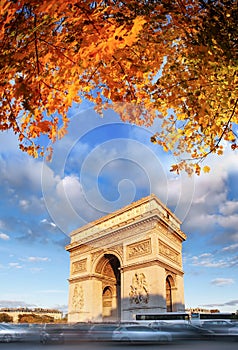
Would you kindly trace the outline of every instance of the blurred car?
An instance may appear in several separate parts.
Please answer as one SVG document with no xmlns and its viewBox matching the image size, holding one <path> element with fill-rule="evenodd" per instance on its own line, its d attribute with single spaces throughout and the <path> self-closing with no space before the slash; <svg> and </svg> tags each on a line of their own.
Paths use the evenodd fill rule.
<svg viewBox="0 0 238 350">
<path fill-rule="evenodd" d="M 21 324 L 16 324 L 16 327 L 18 327 L 23 330 L 24 330 L 25 334 L 24 341 L 35 341 L 39 342 L 40 341 L 40 337 L 42 325 L 41 324 L 23 323 L 19 323 Z"/>
<path fill-rule="evenodd" d="M 40 341 L 42 344 L 57 343 L 61 344 L 64 343 L 64 337 L 62 327 L 62 325 L 56 324 L 45 324 L 41 330 L 40 335 Z"/>
<path fill-rule="evenodd" d="M 64 340 L 64 342 L 80 342 L 89 340 L 89 331 L 92 326 L 92 324 L 88 323 L 76 323 L 74 324 L 70 324 L 67 326 L 63 327 L 62 331 Z"/>
<path fill-rule="evenodd" d="M 210 330 L 197 326 L 189 324 L 190 323 L 184 324 L 179 323 L 167 324 L 163 324 L 155 322 L 150 324 L 149 325 L 149 326 L 156 330 L 165 331 L 169 332 L 172 336 L 173 341 L 174 340 L 190 340 L 194 339 L 200 340 L 205 339 L 205 340 L 213 338 L 214 332 Z"/>
<path fill-rule="evenodd" d="M 26 331 L 23 329 L 19 327 L 13 326 L 15 325 L 4 324 L 0 324 L 0 342 L 4 342 L 6 343 L 18 341 L 22 341 L 26 336 Z"/>
<path fill-rule="evenodd" d="M 234 340 L 238 341 L 238 323 L 236 322 L 235 324 L 234 322 L 231 328 L 230 327 L 228 331 L 228 335 Z"/>
<path fill-rule="evenodd" d="M 90 328 L 87 334 L 88 335 L 88 339 L 94 341 L 111 341 L 112 339 L 112 334 L 114 330 L 118 327 L 118 324 L 112 324 L 108 323 L 110 324 L 95 324 L 92 326 Z"/>
<path fill-rule="evenodd" d="M 170 333 L 168 332 L 156 330 L 148 326 L 136 325 L 124 325 L 117 328 L 113 331 L 112 338 L 113 341 L 130 342 L 170 342 L 172 341 L 172 337 Z"/>
<path fill-rule="evenodd" d="M 211 330 L 214 334 L 214 338 L 226 338 L 226 340 L 237 340 L 238 338 L 238 323 L 233 321 L 225 320 L 220 320 L 207 320 L 202 322 L 201 325 L 204 329 Z"/>
<path fill-rule="evenodd" d="M 223 336 L 221 335 L 226 335 L 229 333 L 229 329 L 233 327 L 234 324 L 231 321 L 225 320 L 220 319 L 222 320 L 216 319 L 218 320 L 206 320 L 202 322 L 201 323 L 201 327 L 205 329 L 213 331 L 213 332 L 217 335 Z"/>
</svg>

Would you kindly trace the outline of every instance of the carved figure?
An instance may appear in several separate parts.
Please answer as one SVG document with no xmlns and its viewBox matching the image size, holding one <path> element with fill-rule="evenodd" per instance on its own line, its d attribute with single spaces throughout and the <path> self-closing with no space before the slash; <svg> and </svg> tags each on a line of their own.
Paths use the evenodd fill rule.
<svg viewBox="0 0 238 350">
<path fill-rule="evenodd" d="M 74 289 L 74 291 L 72 301 L 72 307 L 74 311 L 78 311 L 83 308 L 84 303 L 83 296 L 83 290 L 81 285 L 80 288 L 77 284 Z"/>
<path fill-rule="evenodd" d="M 146 278 L 143 272 L 139 274 L 135 273 L 134 277 L 132 279 L 132 284 L 130 287 L 130 294 L 129 292 L 130 302 L 133 303 L 139 304 L 144 303 L 148 303 L 149 299 L 148 287 L 147 286 Z"/>
</svg>

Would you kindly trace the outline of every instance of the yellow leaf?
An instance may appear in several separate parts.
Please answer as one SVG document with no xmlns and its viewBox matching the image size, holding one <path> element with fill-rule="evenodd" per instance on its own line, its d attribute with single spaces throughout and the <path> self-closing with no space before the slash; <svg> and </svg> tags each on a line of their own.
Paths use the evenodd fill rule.
<svg viewBox="0 0 238 350">
<path fill-rule="evenodd" d="M 203 169 L 204 174 L 205 173 L 209 173 L 210 171 L 210 167 L 208 166 L 204 166 Z"/>
</svg>

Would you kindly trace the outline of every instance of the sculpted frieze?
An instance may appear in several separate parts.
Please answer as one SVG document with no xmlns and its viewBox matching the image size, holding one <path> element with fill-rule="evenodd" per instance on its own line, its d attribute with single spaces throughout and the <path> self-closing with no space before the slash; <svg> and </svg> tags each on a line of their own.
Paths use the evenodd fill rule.
<svg viewBox="0 0 238 350">
<path fill-rule="evenodd" d="M 87 266 L 86 265 L 87 261 L 86 257 L 85 259 L 80 260 L 72 263 L 72 274 L 83 272 L 87 270 Z"/>
<path fill-rule="evenodd" d="M 162 225 L 158 223 L 156 226 L 156 230 L 161 234 L 170 240 L 174 243 L 178 244 L 177 245 L 181 246 L 181 239 L 178 238 L 175 234 L 171 232 L 172 231 L 168 228 L 163 227 Z"/>
<path fill-rule="evenodd" d="M 137 258 L 138 257 L 142 255 L 151 254 L 152 250 L 151 244 L 151 240 L 150 238 L 145 240 L 131 244 L 126 247 L 127 251 L 127 259 Z"/>
<path fill-rule="evenodd" d="M 164 256 L 175 262 L 180 265 L 181 263 L 181 259 L 179 258 L 180 254 L 180 253 L 175 251 L 175 250 L 171 248 L 166 244 L 160 240 L 159 241 L 159 253 Z"/>
</svg>

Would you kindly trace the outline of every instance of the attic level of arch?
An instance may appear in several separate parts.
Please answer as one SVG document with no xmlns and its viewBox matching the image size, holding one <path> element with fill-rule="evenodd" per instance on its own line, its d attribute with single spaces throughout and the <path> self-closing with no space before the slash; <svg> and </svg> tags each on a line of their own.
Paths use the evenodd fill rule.
<svg viewBox="0 0 238 350">
<path fill-rule="evenodd" d="M 120 233 L 122 229 L 123 231 L 129 227 L 134 228 L 144 222 L 153 220 L 161 223 L 165 227 L 170 229 L 170 231 L 177 235 L 182 241 L 186 239 L 186 235 L 180 230 L 180 225 L 181 223 L 178 219 L 156 196 L 152 194 L 113 213 L 109 214 L 82 227 L 76 230 L 71 233 L 71 245 L 80 241 L 82 245 L 84 241 L 88 242 L 91 238 L 93 240 L 103 235 L 107 235 L 108 232 L 113 232 Z"/>
<path fill-rule="evenodd" d="M 135 218 L 133 221 L 127 221 L 123 223 L 119 226 L 109 228 L 109 227 L 102 231 L 88 236 L 80 239 L 79 241 L 73 239 L 73 242 L 66 246 L 66 250 L 68 250 L 73 256 L 75 249 L 79 254 L 78 248 L 80 244 L 80 253 L 90 250 L 96 245 L 100 245 L 102 241 L 104 241 L 106 236 L 109 244 L 108 238 L 110 233 L 110 241 L 115 242 L 115 238 L 119 244 L 119 241 L 123 241 L 127 238 L 137 235 L 143 232 L 144 234 L 148 230 L 156 230 L 158 234 L 163 236 L 167 239 L 172 240 L 174 244 L 181 245 L 186 238 L 186 236 L 180 229 L 170 226 L 168 221 L 163 220 L 158 214 L 156 214 L 149 217 L 144 218 L 142 217 L 135 222 Z"/>
</svg>

